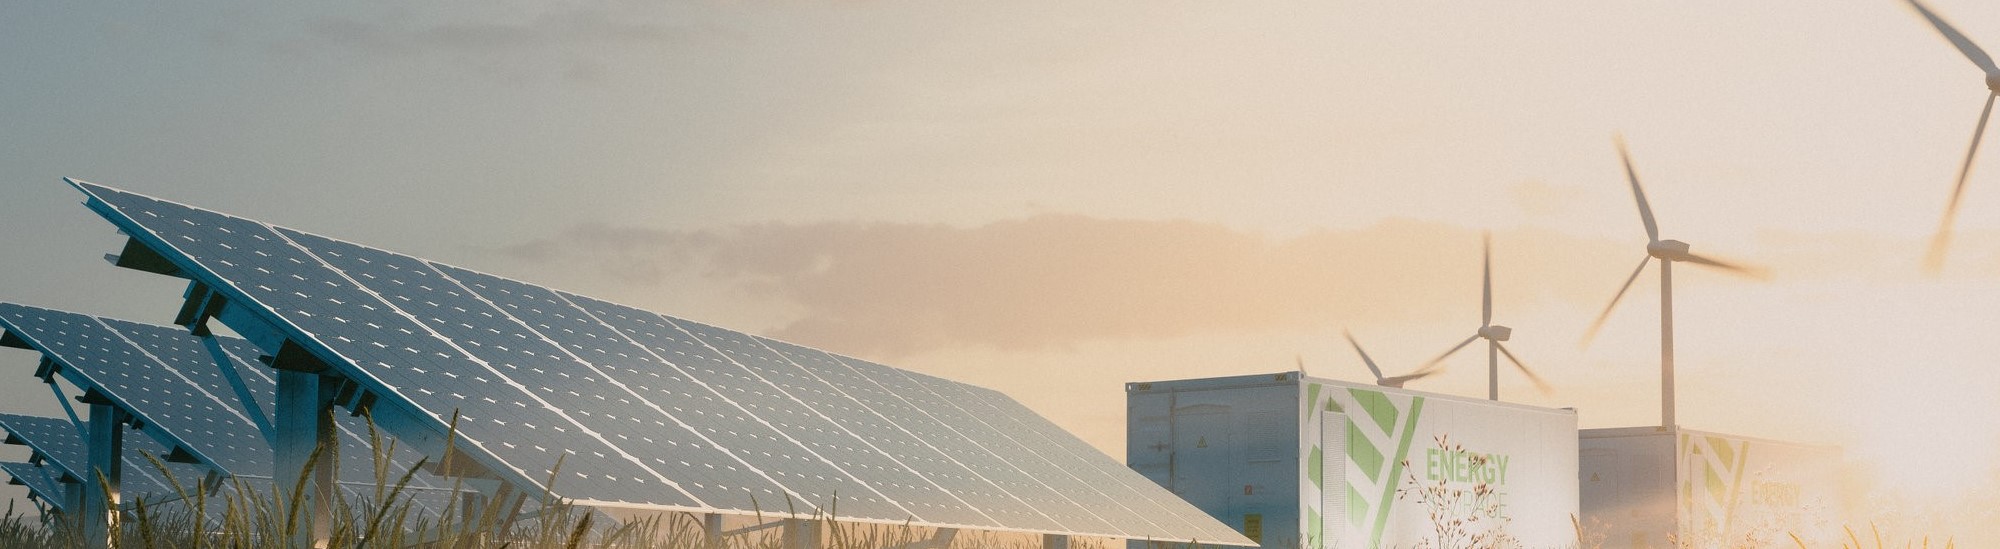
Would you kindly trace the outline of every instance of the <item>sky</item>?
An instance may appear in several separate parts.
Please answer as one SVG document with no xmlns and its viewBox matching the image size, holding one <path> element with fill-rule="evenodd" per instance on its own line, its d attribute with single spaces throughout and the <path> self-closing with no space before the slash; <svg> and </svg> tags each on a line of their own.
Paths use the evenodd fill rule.
<svg viewBox="0 0 2000 549">
<path fill-rule="evenodd" d="M 1625 138 L 1666 237 L 1771 271 L 1765 282 L 1686 267 L 1674 279 L 1682 426 L 1836 445 L 1906 505 L 2000 502 L 2000 419 L 1984 412 L 1996 392 L 2000 291 L 2000 166 L 1975 171 L 1944 272 L 1926 277 L 1918 267 L 1986 94 L 1982 75 L 1903 2 L 1612 2 L 1025 2 L 553 2 L 107 5 L 0 2 L 0 231 L 0 299 L 162 323 L 172 317 L 182 288 L 170 279 L 105 266 L 121 240 L 59 178 L 85 179 L 1003 390 L 1114 456 L 1124 455 L 1123 382 L 1294 370 L 1364 382 L 1368 374 L 1339 336 L 1349 329 L 1388 370 L 1412 369 L 1478 328 L 1480 233 L 1493 234 L 1497 322 L 1516 328 L 1510 348 L 1554 386 L 1548 395 L 1503 370 L 1503 399 L 1576 409 L 1586 429 L 1658 422 L 1657 275 L 1644 273 L 1587 349 L 1578 340 L 1643 254 L 1645 240 L 1612 141 Z M 1930 5 L 1974 39 L 2000 48 L 2000 3 L 1935 0 Z M 1473 397 L 1486 393 L 1481 360 L 1465 352 L 1417 388 Z M 0 383 L 9 412 L 58 413 L 41 386 Z M 32 355 L 0 355 L 27 380 Z"/>
</svg>

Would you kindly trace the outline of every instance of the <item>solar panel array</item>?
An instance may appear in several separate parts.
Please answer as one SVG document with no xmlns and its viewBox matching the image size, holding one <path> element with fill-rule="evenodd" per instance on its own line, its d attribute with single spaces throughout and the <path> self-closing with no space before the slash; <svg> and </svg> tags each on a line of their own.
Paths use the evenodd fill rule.
<svg viewBox="0 0 2000 549">
<path fill-rule="evenodd" d="M 243 339 L 220 336 L 205 338 L 190 334 L 185 328 L 153 325 L 9 303 L 0 303 L 0 326 L 63 366 L 62 374 L 84 388 L 93 388 L 136 417 L 161 444 L 178 446 L 230 476 L 270 479 L 274 453 L 253 416 L 274 407 L 276 382 L 256 360 L 256 348 Z M 340 475 L 350 484 L 374 484 L 373 449 L 366 439 L 367 425 L 364 418 L 342 415 L 336 417 L 340 432 Z M 441 511 L 449 491 L 420 475 L 413 478 L 409 488 L 418 508 Z M 390 451 L 390 478 L 396 478 L 420 457 L 413 450 L 399 446 Z M 240 380 L 244 390 L 236 391 L 230 375 Z M 251 396 L 247 404 L 238 394 Z"/>
<path fill-rule="evenodd" d="M 316 356 L 390 403 L 440 426 L 456 413 L 458 434 L 474 458 L 515 483 L 594 506 L 706 512 L 828 512 L 843 519 L 1062 534 L 1251 544 L 1248 540 L 999 393 L 676 318 L 74 180 L 96 211 L 197 280 L 257 314 Z M 561 461 L 553 486 L 541 485 Z"/>
<path fill-rule="evenodd" d="M 66 420 L 14 414 L 0 414 L 0 430 L 5 430 L 12 439 L 28 446 L 41 458 L 40 466 L 56 480 L 83 479 L 95 483 L 94 477 L 84 474 L 88 462 L 84 438 L 78 426 Z M 159 469 L 146 455 L 161 459 L 167 473 L 185 489 L 192 489 L 201 482 L 206 471 L 190 464 L 164 462 L 167 448 L 145 437 L 126 437 L 122 463 L 120 487 L 124 494 L 151 499 L 171 499 L 179 495 Z M 58 499 L 62 492 L 44 493 Z M 17 474 L 17 479 L 27 480 Z"/>
</svg>

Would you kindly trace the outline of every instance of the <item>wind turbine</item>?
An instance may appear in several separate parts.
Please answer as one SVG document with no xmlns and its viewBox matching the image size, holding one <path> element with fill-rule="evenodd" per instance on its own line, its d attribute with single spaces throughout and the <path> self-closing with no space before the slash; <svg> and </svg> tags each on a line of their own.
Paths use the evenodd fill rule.
<svg viewBox="0 0 2000 549">
<path fill-rule="evenodd" d="M 1488 340 L 1489 370 L 1489 399 L 1498 401 L 1498 358 L 1502 354 L 1535 384 L 1537 390 L 1545 394 L 1550 392 L 1549 386 L 1500 343 L 1511 337 L 1511 328 L 1492 324 L 1492 287 L 1489 232 L 1483 239 L 1483 282 L 1481 326 L 1476 333 L 1424 365 L 1418 372 L 1428 372 L 1448 357 L 1479 339 Z"/>
<path fill-rule="evenodd" d="M 1649 242 L 1646 247 L 1647 255 L 1587 331 L 1582 342 L 1586 346 L 1604 323 L 1615 306 L 1644 270 L 1648 262 L 1656 258 L 1660 260 L 1661 306 L 1662 427 L 1674 427 L 1675 410 L 1672 297 L 1672 263 L 1683 262 L 1715 268 L 1747 277 L 1762 279 L 1765 274 L 1759 269 L 1725 262 L 1691 253 L 1688 243 L 1675 240 L 1662 240 L 1652 212 L 1631 163 L 1623 138 L 1615 139 Z"/>
<path fill-rule="evenodd" d="M 1983 134 L 1996 100 L 2000 95 L 2000 68 L 1988 54 L 1923 4 L 1917 0 L 1905 0 L 1914 8 L 1973 63 L 1985 73 L 1985 81 L 1990 93 L 1981 114 L 1953 190 L 1925 260 L 1925 269 L 1934 274 L 1941 270 L 1958 206 L 1964 190 Z"/>
<path fill-rule="evenodd" d="M 1376 379 L 1376 385 L 1395 388 L 1402 388 L 1407 382 L 1437 374 L 1439 369 L 1421 369 L 1408 374 L 1390 377 L 1385 377 L 1381 370 L 1368 354 L 1361 347 L 1350 332 L 1343 330 L 1343 335 L 1357 353 Z"/>
</svg>

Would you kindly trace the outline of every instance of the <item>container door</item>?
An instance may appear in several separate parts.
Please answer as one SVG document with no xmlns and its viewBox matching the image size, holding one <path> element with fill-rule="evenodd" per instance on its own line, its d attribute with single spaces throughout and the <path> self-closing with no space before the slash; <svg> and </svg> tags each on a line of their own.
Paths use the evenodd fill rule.
<svg viewBox="0 0 2000 549">
<path fill-rule="evenodd" d="M 1188 407 L 1176 412 L 1173 422 L 1174 450 L 1172 469 L 1173 491 L 1198 507 L 1241 530 L 1240 520 L 1229 520 L 1237 503 L 1231 489 L 1241 490 L 1237 453 L 1233 443 L 1234 422 L 1228 406 L 1200 405 Z"/>
<path fill-rule="evenodd" d="M 1321 458 L 1320 503 L 1323 541 L 1320 546 L 1330 548 L 1341 547 L 1341 540 L 1347 523 L 1346 444 L 1347 415 L 1339 412 L 1321 412 L 1320 437 L 1322 451 Z"/>
</svg>

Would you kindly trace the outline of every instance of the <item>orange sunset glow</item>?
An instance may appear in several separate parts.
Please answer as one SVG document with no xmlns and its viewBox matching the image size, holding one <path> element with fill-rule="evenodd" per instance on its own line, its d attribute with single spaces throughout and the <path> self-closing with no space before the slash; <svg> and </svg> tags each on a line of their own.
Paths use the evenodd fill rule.
<svg viewBox="0 0 2000 549">
<path fill-rule="evenodd" d="M 1659 260 L 1634 271 L 1654 240 L 1684 241 L 1699 259 L 1746 267 L 1742 273 L 1678 260 L 1671 275 L 1678 426 L 1841 448 L 1842 523 L 1901 543 L 1996 547 L 2000 534 L 2000 356 L 2000 157 L 1966 158 L 1985 104 L 2000 90 L 2000 70 L 1969 56 L 1959 42 L 2000 49 L 2000 3 L 1963 0 L 1824 2 L 1114 2 L 762 2 L 109 6 L 32 3 L 0 7 L 0 154 L 1 300 L 168 324 L 188 283 L 104 265 L 126 240 L 83 206 L 70 176 L 998 390 L 1122 463 L 1128 454 L 1127 383 L 1289 372 L 1374 384 L 1346 331 L 1389 376 L 1417 370 L 1482 327 L 1482 238 L 1491 238 L 1492 323 L 1513 328 L 1505 349 L 1548 384 L 1546 393 L 1500 357 L 1499 399 L 1540 408 L 1573 408 L 1581 429 L 1652 426 L 1662 421 Z M 62 416 L 26 353 L 0 356 L 2 412 Z M 1488 394 L 1485 351 L 1476 342 L 1406 388 L 1480 400 Z M 1658 229 L 1649 238 L 1619 144 Z M 1636 277 L 1587 343 L 1586 334 L 1629 277 Z M 5 446 L 0 460 L 27 460 L 27 449 Z M 23 487 L 0 490 L 27 509 Z"/>
</svg>

